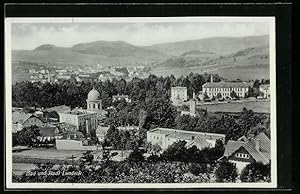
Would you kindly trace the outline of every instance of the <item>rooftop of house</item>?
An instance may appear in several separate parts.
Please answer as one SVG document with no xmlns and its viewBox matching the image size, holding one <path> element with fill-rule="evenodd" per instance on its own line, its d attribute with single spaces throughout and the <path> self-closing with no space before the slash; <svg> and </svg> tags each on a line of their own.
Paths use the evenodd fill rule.
<svg viewBox="0 0 300 194">
<path fill-rule="evenodd" d="M 208 88 L 246 88 L 250 87 L 249 83 L 241 82 L 229 82 L 221 81 L 219 82 L 208 82 L 202 85 L 204 86 L 201 87 Z"/>
<path fill-rule="evenodd" d="M 187 147 L 191 147 L 195 145 L 195 146 L 199 145 L 197 146 L 204 147 L 209 147 L 210 145 L 210 143 L 205 139 L 201 136 L 196 136 L 195 139 L 194 138 L 191 142 L 187 143 Z"/>
<path fill-rule="evenodd" d="M 223 138 L 225 139 L 225 134 L 209 133 L 192 131 L 182 130 L 173 129 L 165 128 L 156 128 L 147 132 L 147 133 L 151 133 L 162 134 L 166 135 L 167 137 L 180 139 L 191 140 L 192 140 L 197 137 L 197 136 L 202 138 L 205 139 L 215 140 Z"/>
<path fill-rule="evenodd" d="M 85 109 L 80 108 L 76 108 L 70 111 L 59 112 L 61 113 L 75 115 L 84 115 L 93 114 L 97 114 L 93 111 L 89 111 Z"/>
<path fill-rule="evenodd" d="M 75 131 L 74 133 L 74 131 L 70 131 L 66 130 L 67 131 L 64 131 L 62 135 L 63 135 L 64 139 L 70 138 L 71 139 L 81 140 L 85 139 L 83 133 L 79 131 Z"/>
<path fill-rule="evenodd" d="M 225 147 L 224 156 L 229 156 L 237 150 L 243 145 L 247 142 L 243 141 L 239 141 L 229 140 L 225 146 L 223 147 Z"/>
<path fill-rule="evenodd" d="M 38 118 L 38 117 L 32 114 L 25 113 L 16 111 L 17 112 L 12 112 L 12 123 L 20 123 L 22 124 L 31 117 L 35 117 Z"/>
<path fill-rule="evenodd" d="M 49 112 L 55 111 L 58 112 L 71 111 L 71 108 L 70 107 L 65 105 L 60 105 L 62 106 L 56 106 L 45 109 L 43 110 Z"/>
<path fill-rule="evenodd" d="M 249 142 L 241 141 L 237 141 L 229 140 L 225 146 L 225 149 L 224 156 L 229 156 L 231 155 L 241 147 L 244 147 L 253 158 L 255 161 L 264 163 L 265 164 L 269 162 L 271 156 L 270 143 L 270 139 L 264 134 L 266 133 L 261 132 L 253 138 L 248 141 Z M 256 147 L 256 141 L 259 141 L 259 151 Z"/>
<path fill-rule="evenodd" d="M 172 88 L 172 89 L 185 90 L 187 90 L 187 87 L 177 86 L 173 87 Z"/>
</svg>

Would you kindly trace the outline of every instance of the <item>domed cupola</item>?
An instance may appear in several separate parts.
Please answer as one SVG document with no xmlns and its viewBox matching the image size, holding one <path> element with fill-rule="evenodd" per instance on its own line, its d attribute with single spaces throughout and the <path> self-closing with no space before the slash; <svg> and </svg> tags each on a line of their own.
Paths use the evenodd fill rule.
<svg viewBox="0 0 300 194">
<path fill-rule="evenodd" d="M 88 93 L 88 97 L 87 100 L 90 101 L 95 101 L 100 100 L 100 94 L 93 86 L 93 89 Z"/>
<path fill-rule="evenodd" d="M 88 97 L 86 101 L 87 101 L 87 110 L 95 111 L 96 110 L 102 110 L 102 101 L 100 97 L 100 93 L 93 87 L 93 89 L 88 93 Z"/>
</svg>

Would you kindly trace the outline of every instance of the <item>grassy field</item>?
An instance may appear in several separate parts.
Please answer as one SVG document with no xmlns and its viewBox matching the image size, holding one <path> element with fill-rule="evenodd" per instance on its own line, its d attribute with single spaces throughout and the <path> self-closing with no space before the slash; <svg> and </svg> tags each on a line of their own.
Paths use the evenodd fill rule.
<svg viewBox="0 0 300 194">
<path fill-rule="evenodd" d="M 49 162 L 53 163 L 57 165 L 62 164 L 71 164 L 73 163 L 71 157 L 74 157 L 74 164 L 77 164 L 85 151 L 69 150 L 59 150 L 53 149 L 37 148 L 33 148 L 33 149 L 20 152 L 14 152 L 12 156 L 12 169 L 13 173 L 19 175 L 27 171 L 35 168 L 35 163 L 45 163 Z M 118 152 L 118 155 L 114 156 L 111 160 L 119 161 L 124 160 L 127 156 L 128 158 L 129 152 L 127 151 L 121 151 L 117 150 L 119 151 L 111 151 L 114 152 Z M 91 152 L 94 156 L 95 161 L 96 160 L 100 160 L 103 151 L 99 150 Z"/>
<path fill-rule="evenodd" d="M 253 102 L 249 101 L 251 102 L 233 102 L 221 104 L 215 104 L 201 105 L 197 105 L 197 108 L 207 109 L 208 112 L 241 112 L 244 107 L 252 110 L 255 112 L 264 113 L 270 113 L 270 102 L 268 101 L 261 101 Z"/>
<path fill-rule="evenodd" d="M 152 73 L 158 76 L 164 76 L 162 77 L 168 76 L 172 74 L 177 78 L 181 76 L 181 75 L 186 76 L 190 74 L 191 72 L 196 73 L 202 74 L 207 73 L 214 73 L 218 74 L 224 78 L 224 79 L 233 80 L 239 79 L 247 81 L 249 80 L 260 79 L 265 78 L 263 79 L 269 78 L 269 69 L 264 67 L 249 66 L 241 67 L 234 66 L 234 67 L 230 66 L 226 67 L 203 67 L 199 66 L 189 67 L 171 67 L 173 68 L 160 66 L 161 67 L 156 67 L 152 69 Z"/>
</svg>

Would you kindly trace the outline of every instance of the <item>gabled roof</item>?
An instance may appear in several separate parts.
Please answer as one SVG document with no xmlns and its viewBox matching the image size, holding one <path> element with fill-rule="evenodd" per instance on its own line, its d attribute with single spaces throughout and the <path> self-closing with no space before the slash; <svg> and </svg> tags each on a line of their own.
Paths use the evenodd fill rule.
<svg viewBox="0 0 300 194">
<path fill-rule="evenodd" d="M 269 161 L 271 156 L 270 151 L 270 139 L 262 132 L 247 142 L 229 140 L 227 144 L 225 145 L 225 149 L 224 156 L 229 156 L 233 154 L 235 152 L 241 147 L 245 148 L 247 152 L 251 155 L 256 162 L 261 162 L 265 164 L 267 164 Z M 256 141 L 259 140 L 259 150 L 256 149 Z"/>
<path fill-rule="evenodd" d="M 56 106 L 45 109 L 43 110 L 49 112 L 55 111 L 58 112 L 71 111 L 71 108 L 70 107 L 65 105 L 60 105 L 62 106 Z"/>
<path fill-rule="evenodd" d="M 12 115 L 12 123 L 20 123 L 22 124 L 31 117 L 35 117 L 38 118 L 38 117 L 32 114 L 30 114 L 19 112 L 13 112 Z"/>
<path fill-rule="evenodd" d="M 246 142 L 248 142 L 249 141 L 245 135 L 244 135 L 237 140 L 237 141 Z"/>
<path fill-rule="evenodd" d="M 239 141 L 229 140 L 225 146 L 223 147 L 225 147 L 224 156 L 229 156 L 241 147 L 241 146 L 245 144 L 247 142 L 241 141 Z"/>
<path fill-rule="evenodd" d="M 271 156 L 270 152 L 271 154 L 270 143 L 271 145 L 270 139 L 264 134 L 266 133 L 261 132 L 252 139 L 247 143 L 244 145 L 243 146 L 252 156 L 258 163 L 259 161 L 265 164 L 269 162 Z M 259 140 L 260 145 L 259 148 L 261 149 L 257 150 L 255 146 L 256 142 L 256 140 Z"/>
<path fill-rule="evenodd" d="M 204 137 L 196 136 L 195 139 L 188 143 L 187 142 L 187 147 L 190 147 L 194 145 L 202 148 L 204 147 L 208 147 L 210 146 L 209 142 L 208 142 L 204 139 L 202 138 Z"/>
</svg>

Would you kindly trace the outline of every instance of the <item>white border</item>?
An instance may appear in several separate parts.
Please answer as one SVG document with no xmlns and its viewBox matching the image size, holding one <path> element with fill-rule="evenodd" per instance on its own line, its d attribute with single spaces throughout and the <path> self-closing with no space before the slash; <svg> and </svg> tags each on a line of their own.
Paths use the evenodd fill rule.
<svg viewBox="0 0 300 194">
<path fill-rule="evenodd" d="M 19 189 L 23 188 L 30 189 L 74 189 L 78 188 L 95 189 L 133 189 L 140 188 L 144 189 L 151 188 L 277 188 L 277 146 L 276 139 L 277 135 L 276 116 L 276 62 L 275 53 L 276 49 L 275 42 L 275 17 L 152 17 L 134 17 L 132 18 L 6 18 L 5 21 L 5 94 L 6 140 L 5 148 L 6 158 L 5 157 L 6 165 L 6 181 L 6 185 L 8 189 Z M 95 184 L 81 183 L 12 183 L 12 134 L 10 130 L 12 123 L 12 105 L 11 98 L 12 94 L 11 65 L 11 23 L 74 23 L 80 23 L 130 23 L 141 22 L 145 23 L 154 22 L 269 22 L 269 30 L 270 74 L 270 78 L 271 98 L 270 103 L 271 121 L 270 125 L 271 129 L 271 183 L 188 183 L 167 183 L 163 184 L 153 183 L 149 184 L 113 183 L 101 183 Z"/>
</svg>

